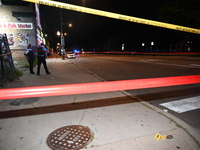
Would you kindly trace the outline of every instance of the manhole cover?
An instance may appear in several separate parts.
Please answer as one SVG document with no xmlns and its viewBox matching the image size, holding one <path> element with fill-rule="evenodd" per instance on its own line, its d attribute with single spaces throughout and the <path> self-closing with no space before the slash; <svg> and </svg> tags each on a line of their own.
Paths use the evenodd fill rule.
<svg viewBox="0 0 200 150">
<path fill-rule="evenodd" d="M 72 126 L 67 126 L 57 129 L 50 134 L 47 139 L 47 145 L 53 150 L 76 150 L 80 149 L 84 147 L 88 144 L 90 143 L 93 138 L 93 134 L 89 128 L 79 125 L 70 125 Z"/>
</svg>

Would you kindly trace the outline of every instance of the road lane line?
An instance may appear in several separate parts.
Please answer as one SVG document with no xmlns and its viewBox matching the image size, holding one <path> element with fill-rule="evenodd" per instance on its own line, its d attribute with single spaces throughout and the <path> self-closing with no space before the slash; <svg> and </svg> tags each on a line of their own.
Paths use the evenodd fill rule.
<svg viewBox="0 0 200 150">
<path fill-rule="evenodd" d="M 193 110 L 198 109 L 200 108 L 200 96 L 196 96 L 198 97 L 193 97 L 180 100 L 169 102 L 164 103 L 160 104 L 162 106 L 174 111 L 178 113 L 181 113 Z"/>
<path fill-rule="evenodd" d="M 163 65 L 173 66 L 180 67 L 193 68 L 200 68 L 200 65 L 196 64 L 183 65 L 181 64 L 172 64 L 161 62 L 152 61 L 146 60 L 139 60 L 138 62 L 150 63 L 154 64 Z"/>
<path fill-rule="evenodd" d="M 191 66 L 195 66 L 200 67 L 200 64 L 190 64 Z"/>
</svg>

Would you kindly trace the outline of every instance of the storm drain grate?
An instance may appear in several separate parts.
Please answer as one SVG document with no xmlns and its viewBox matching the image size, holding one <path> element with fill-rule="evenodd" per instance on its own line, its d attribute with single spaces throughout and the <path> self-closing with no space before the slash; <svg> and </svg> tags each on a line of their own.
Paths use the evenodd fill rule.
<svg viewBox="0 0 200 150">
<path fill-rule="evenodd" d="M 69 125 L 71 126 L 67 126 L 59 128 L 54 131 L 48 136 L 47 141 L 47 145 L 53 150 L 77 150 L 82 148 L 89 144 L 93 138 L 93 134 L 89 128 L 79 125 Z"/>
</svg>

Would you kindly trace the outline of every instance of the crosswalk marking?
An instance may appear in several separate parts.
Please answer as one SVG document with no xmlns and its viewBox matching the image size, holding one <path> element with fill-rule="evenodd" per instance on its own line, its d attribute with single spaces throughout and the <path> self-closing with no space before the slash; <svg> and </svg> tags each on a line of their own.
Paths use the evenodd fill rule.
<svg viewBox="0 0 200 150">
<path fill-rule="evenodd" d="M 200 68 L 200 65 L 198 64 L 172 64 L 161 62 L 160 63 L 158 59 L 158 61 L 153 60 L 155 61 L 149 60 L 138 60 L 138 62 L 141 62 L 150 63 L 162 65 L 175 66 L 180 67 L 193 68 Z"/>
<path fill-rule="evenodd" d="M 162 106 L 174 111 L 178 113 L 181 113 L 193 110 L 198 109 L 200 108 L 200 96 L 196 96 L 198 97 L 193 97 L 180 100 L 169 102 L 164 103 L 160 104 Z"/>
</svg>

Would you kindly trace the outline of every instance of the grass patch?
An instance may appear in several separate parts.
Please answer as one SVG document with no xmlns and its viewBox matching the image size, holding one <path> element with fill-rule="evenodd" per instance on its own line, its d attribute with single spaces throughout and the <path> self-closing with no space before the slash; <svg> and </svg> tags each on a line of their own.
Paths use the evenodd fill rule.
<svg viewBox="0 0 200 150">
<path fill-rule="evenodd" d="M 4 79 L 3 76 L 0 80 L 0 87 L 4 87 L 6 82 L 10 82 L 14 81 L 14 80 L 19 78 L 19 77 L 23 75 L 23 72 L 22 72 L 17 69 L 13 68 L 10 68 L 6 70 L 5 71 Z M 3 73 L 1 72 L 0 72 L 1 74 Z"/>
<path fill-rule="evenodd" d="M 34 63 L 33 62 L 33 67 L 35 67 L 37 65 L 38 61 L 37 57 L 36 56 Z M 26 62 L 25 64 L 24 62 L 23 68 L 29 68 L 30 66 L 28 62 Z"/>
</svg>

